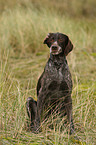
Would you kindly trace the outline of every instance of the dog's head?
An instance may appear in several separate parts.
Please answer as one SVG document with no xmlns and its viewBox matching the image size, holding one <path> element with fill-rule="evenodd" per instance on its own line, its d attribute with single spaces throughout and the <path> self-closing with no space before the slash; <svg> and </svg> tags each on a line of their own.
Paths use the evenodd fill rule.
<svg viewBox="0 0 96 145">
<path fill-rule="evenodd" d="M 71 50 L 72 52 L 73 46 L 73 45 L 69 39 L 67 35 L 60 33 L 49 33 L 44 40 L 44 44 L 48 44 L 47 45 L 50 49 L 50 53 L 53 55 L 57 55 L 63 53 L 66 57 Z"/>
</svg>

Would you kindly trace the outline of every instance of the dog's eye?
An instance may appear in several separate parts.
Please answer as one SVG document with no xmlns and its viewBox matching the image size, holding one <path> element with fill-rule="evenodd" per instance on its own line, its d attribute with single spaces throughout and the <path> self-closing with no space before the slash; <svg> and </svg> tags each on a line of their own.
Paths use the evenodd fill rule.
<svg viewBox="0 0 96 145">
<path fill-rule="evenodd" d="M 59 42 L 63 42 L 63 39 L 61 38 L 58 39 Z"/>
<path fill-rule="evenodd" d="M 54 37 L 50 39 L 50 42 L 54 42 Z"/>
</svg>

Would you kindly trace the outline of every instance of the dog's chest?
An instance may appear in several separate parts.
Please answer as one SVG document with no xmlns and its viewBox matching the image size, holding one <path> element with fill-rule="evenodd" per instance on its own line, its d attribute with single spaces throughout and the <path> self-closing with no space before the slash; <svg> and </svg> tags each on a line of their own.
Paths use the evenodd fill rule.
<svg viewBox="0 0 96 145">
<path fill-rule="evenodd" d="M 56 67 L 50 67 L 50 69 L 45 71 L 46 80 L 49 79 L 50 81 L 54 80 L 58 80 L 56 81 L 61 82 L 64 78 L 64 73 L 63 75 L 62 70 L 61 66 L 58 70 Z"/>
<path fill-rule="evenodd" d="M 57 80 L 59 82 L 63 81 L 65 78 L 67 74 L 67 68 L 63 65 L 65 64 L 60 64 L 56 65 L 52 63 L 49 62 L 46 66 L 45 69 L 45 73 L 46 79 L 49 78 L 47 79 L 53 80 Z"/>
<path fill-rule="evenodd" d="M 64 64 L 60 65 L 60 67 L 58 67 L 53 64 L 47 63 L 45 68 L 44 71 L 43 75 L 41 79 L 41 88 L 39 92 L 39 97 L 45 96 L 45 98 L 51 96 L 55 96 L 55 98 L 58 97 L 56 98 L 63 96 L 66 91 L 66 93 L 70 92 L 67 90 L 71 90 L 72 86 L 71 77 L 68 67 L 68 65 L 65 66 Z"/>
<path fill-rule="evenodd" d="M 66 80 L 67 78 L 67 81 L 69 76 L 67 75 L 69 75 L 68 70 L 63 64 L 59 66 L 55 66 L 54 64 L 50 63 L 48 63 L 45 68 L 43 79 L 43 84 L 41 84 L 49 88 L 51 86 L 58 86 L 59 87 L 62 83 L 62 81 L 65 85 Z"/>
</svg>

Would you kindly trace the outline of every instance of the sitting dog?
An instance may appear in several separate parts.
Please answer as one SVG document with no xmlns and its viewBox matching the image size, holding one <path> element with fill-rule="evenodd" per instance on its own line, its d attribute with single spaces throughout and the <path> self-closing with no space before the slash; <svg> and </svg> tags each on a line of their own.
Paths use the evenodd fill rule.
<svg viewBox="0 0 96 145">
<path fill-rule="evenodd" d="M 35 132 L 39 130 L 40 124 L 44 119 L 50 115 L 54 114 L 53 113 L 61 115 L 60 117 L 64 117 L 66 114 L 70 125 L 70 133 L 71 135 L 74 130 L 74 128 L 72 116 L 72 101 L 71 97 L 72 87 L 72 83 L 71 76 L 67 62 L 66 57 L 71 50 L 72 52 L 73 46 L 70 40 L 67 35 L 60 33 L 49 33 L 44 40 L 44 44 L 48 44 L 47 45 L 50 49 L 50 57 L 44 69 L 44 71 L 40 77 L 38 81 L 37 88 L 37 101 L 30 97 L 27 99 L 26 106 L 28 115 L 31 121 L 31 123 L 32 131 Z"/>
</svg>

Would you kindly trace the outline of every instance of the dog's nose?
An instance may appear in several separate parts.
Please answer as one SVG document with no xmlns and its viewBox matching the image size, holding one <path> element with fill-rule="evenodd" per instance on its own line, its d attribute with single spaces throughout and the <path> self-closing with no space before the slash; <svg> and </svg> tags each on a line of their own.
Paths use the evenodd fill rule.
<svg viewBox="0 0 96 145">
<path fill-rule="evenodd" d="M 57 50 L 57 46 L 52 46 L 52 50 Z"/>
</svg>

